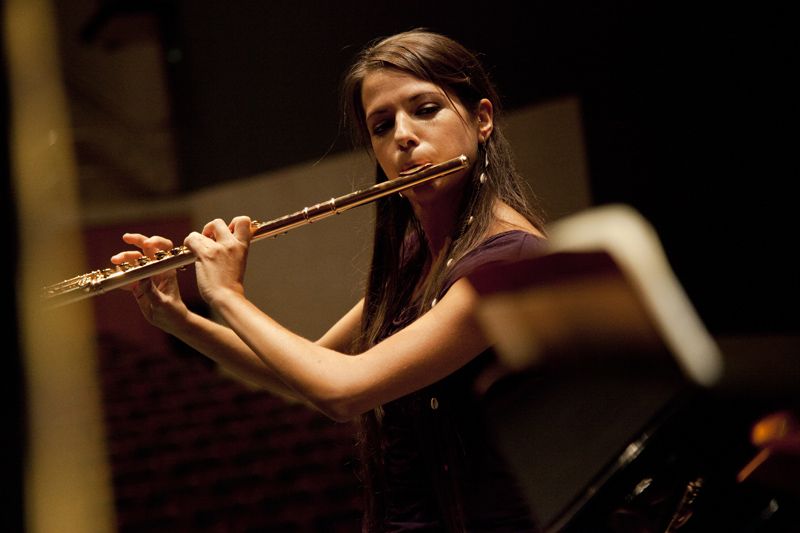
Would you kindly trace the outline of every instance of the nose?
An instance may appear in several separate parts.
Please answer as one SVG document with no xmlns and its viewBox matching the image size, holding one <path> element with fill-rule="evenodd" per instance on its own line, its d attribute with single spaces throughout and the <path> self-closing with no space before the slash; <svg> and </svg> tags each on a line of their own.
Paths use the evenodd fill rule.
<svg viewBox="0 0 800 533">
<path fill-rule="evenodd" d="M 400 148 L 404 150 L 417 146 L 419 142 L 412 118 L 403 113 L 399 113 L 395 118 L 395 126 L 394 133 L 395 141 Z"/>
</svg>

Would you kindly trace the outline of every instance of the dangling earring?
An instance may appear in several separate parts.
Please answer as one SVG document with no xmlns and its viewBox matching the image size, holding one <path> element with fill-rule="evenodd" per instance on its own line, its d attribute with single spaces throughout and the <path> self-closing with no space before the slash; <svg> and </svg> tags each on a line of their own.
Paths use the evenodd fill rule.
<svg viewBox="0 0 800 533">
<path fill-rule="evenodd" d="M 488 179 L 488 176 L 486 172 L 488 170 L 489 166 L 488 152 L 485 141 L 482 146 L 484 150 L 485 156 L 484 167 L 484 171 L 480 175 L 479 180 L 481 184 L 485 184 Z"/>
</svg>

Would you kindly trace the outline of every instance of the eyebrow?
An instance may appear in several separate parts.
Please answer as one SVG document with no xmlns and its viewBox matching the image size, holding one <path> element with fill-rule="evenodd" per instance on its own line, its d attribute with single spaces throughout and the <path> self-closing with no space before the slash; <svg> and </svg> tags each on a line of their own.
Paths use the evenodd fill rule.
<svg viewBox="0 0 800 533">
<path fill-rule="evenodd" d="M 423 91 L 414 94 L 405 101 L 412 103 L 429 95 L 434 95 L 439 97 L 443 96 L 441 92 L 435 91 Z M 387 106 L 382 106 L 372 111 L 366 115 L 365 120 L 368 121 L 374 115 L 383 113 L 387 110 Z"/>
</svg>

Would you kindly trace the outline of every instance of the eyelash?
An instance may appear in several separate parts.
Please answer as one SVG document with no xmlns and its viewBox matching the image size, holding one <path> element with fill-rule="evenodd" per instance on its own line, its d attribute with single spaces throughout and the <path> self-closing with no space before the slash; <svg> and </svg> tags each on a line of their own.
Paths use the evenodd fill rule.
<svg viewBox="0 0 800 533">
<path fill-rule="evenodd" d="M 442 108 L 439 104 L 433 103 L 427 103 L 418 108 L 415 114 L 423 116 L 431 115 L 437 113 Z M 383 135 L 389 127 L 390 121 L 388 120 L 377 123 L 372 129 L 372 135 L 377 136 Z"/>
<path fill-rule="evenodd" d="M 417 114 L 421 114 L 425 115 L 437 112 L 442 108 L 438 104 L 430 103 L 431 104 L 426 104 L 422 106 L 418 109 Z"/>
</svg>

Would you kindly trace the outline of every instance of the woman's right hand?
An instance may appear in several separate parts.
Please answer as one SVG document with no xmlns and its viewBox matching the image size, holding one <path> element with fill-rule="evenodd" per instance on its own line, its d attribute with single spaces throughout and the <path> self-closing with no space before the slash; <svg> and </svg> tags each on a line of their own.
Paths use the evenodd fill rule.
<svg viewBox="0 0 800 533">
<path fill-rule="evenodd" d="M 189 311 L 181 297 L 177 280 L 176 270 L 170 270 L 145 279 L 137 281 L 124 288 L 132 292 L 145 318 L 152 324 L 168 332 L 172 332 L 180 324 L 186 320 Z M 173 248 L 173 243 L 168 239 L 158 236 L 147 236 L 136 233 L 125 233 L 121 239 L 126 243 L 138 247 L 141 251 L 126 251 L 118 253 L 111 258 L 112 264 L 120 264 L 126 262 L 133 263 L 138 259 L 144 256 L 152 258 L 159 251 L 166 251 Z"/>
</svg>

